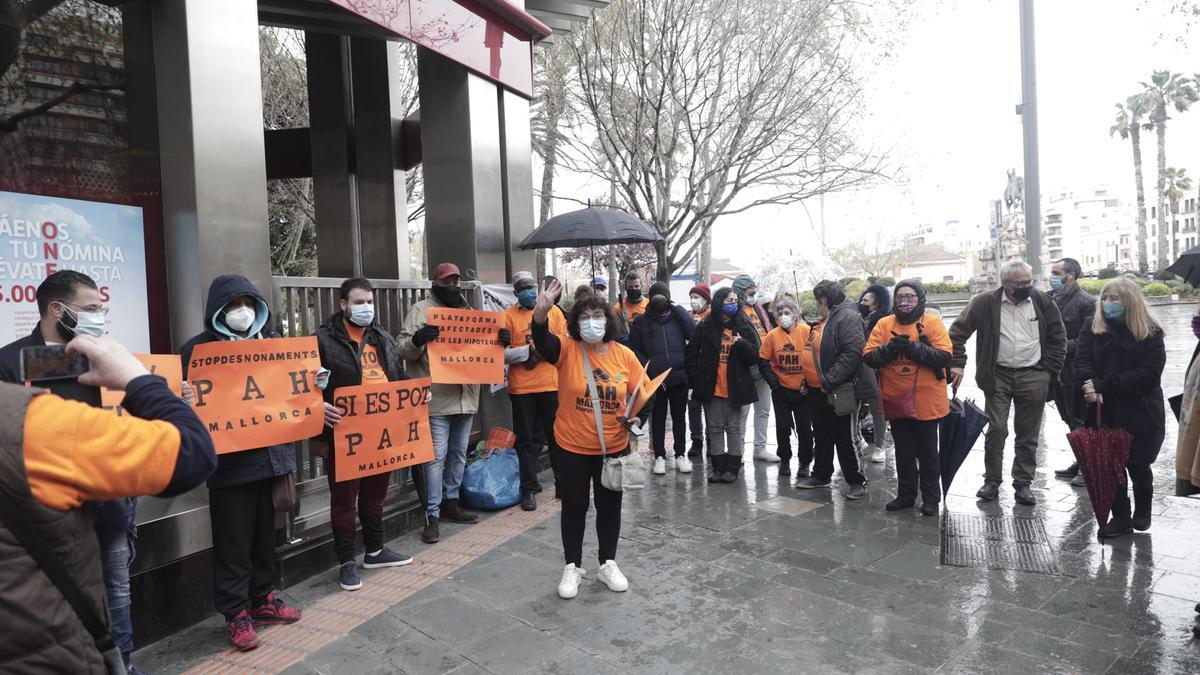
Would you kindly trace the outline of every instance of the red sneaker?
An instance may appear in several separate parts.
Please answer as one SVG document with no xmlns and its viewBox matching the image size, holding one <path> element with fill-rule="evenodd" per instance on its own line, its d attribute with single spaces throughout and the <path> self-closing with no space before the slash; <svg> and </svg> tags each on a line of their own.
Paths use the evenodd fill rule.
<svg viewBox="0 0 1200 675">
<path fill-rule="evenodd" d="M 246 610 L 242 610 L 234 619 L 228 622 L 227 627 L 230 640 L 236 650 L 241 651 L 249 651 L 259 646 L 259 639 L 254 629 L 253 621 Z"/>
<path fill-rule="evenodd" d="M 249 615 L 255 626 L 266 625 L 290 624 L 299 621 L 301 617 L 301 610 L 289 607 L 272 593 L 267 596 L 265 603 L 250 610 Z"/>
</svg>

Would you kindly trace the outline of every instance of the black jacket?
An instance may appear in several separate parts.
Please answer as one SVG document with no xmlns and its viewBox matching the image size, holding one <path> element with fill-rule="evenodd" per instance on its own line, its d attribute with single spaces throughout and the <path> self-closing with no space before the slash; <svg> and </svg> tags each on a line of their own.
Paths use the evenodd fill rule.
<svg viewBox="0 0 1200 675">
<path fill-rule="evenodd" d="M 335 390 L 342 387 L 358 386 L 362 384 L 362 371 L 358 344 L 350 336 L 346 328 L 346 316 L 341 310 L 332 315 L 316 332 L 321 365 L 330 371 L 328 384 L 323 393 L 324 402 L 333 403 Z M 364 329 L 364 342 L 374 348 L 389 381 L 406 379 L 393 337 L 376 320 Z M 322 438 L 332 443 L 331 429 L 327 425 L 322 432 Z"/>
<path fill-rule="evenodd" d="M 871 312 L 864 318 L 865 324 L 865 335 L 869 337 L 875 326 L 881 318 L 892 313 L 891 292 L 885 287 L 879 284 L 872 284 L 858 297 L 858 303 L 861 303 L 863 297 L 868 293 L 872 293 L 876 300 L 877 308 Z"/>
<path fill-rule="evenodd" d="M 671 318 L 664 323 L 657 318 L 644 314 L 634 320 L 628 337 L 624 344 L 632 350 L 644 365 L 648 364 L 647 375 L 655 378 L 669 367 L 672 371 L 663 384 L 664 388 L 687 384 L 688 380 L 685 364 L 685 349 L 696 328 L 695 323 L 690 314 L 681 306 L 673 305 Z"/>
<path fill-rule="evenodd" d="M 40 324 L 36 324 L 30 335 L 12 342 L 0 349 L 0 382 L 23 384 L 20 378 L 20 352 L 25 347 L 46 345 L 41 329 Z M 96 407 L 101 405 L 100 388 L 80 384 L 77 380 L 56 380 L 37 384 L 41 387 L 63 398 L 83 402 Z"/>
<path fill-rule="evenodd" d="M 1096 307 L 1096 298 L 1085 291 L 1076 283 L 1067 292 L 1054 295 L 1054 301 L 1059 309 L 1066 333 L 1067 341 L 1066 359 L 1059 381 L 1065 385 L 1075 385 L 1082 381 L 1075 376 L 1075 357 L 1078 339 L 1083 327 L 1091 324 Z"/>
<path fill-rule="evenodd" d="M 1136 341 L 1123 322 L 1108 321 L 1108 331 L 1100 334 L 1093 334 L 1090 322 L 1079 332 L 1076 369 L 1081 382 L 1091 379 L 1098 393 L 1103 395 L 1102 413 L 1104 425 L 1124 429 L 1134 435 L 1129 465 L 1147 465 L 1156 460 L 1165 436 L 1165 415 L 1161 377 L 1166 361 L 1165 345 L 1162 331 L 1156 328 L 1150 336 L 1140 342 Z M 1096 426 L 1095 404 L 1089 405 L 1083 421 L 1088 426 Z"/>
<path fill-rule="evenodd" d="M 702 401 L 712 400 L 714 394 L 725 326 L 718 313 L 713 313 L 702 321 L 685 349 L 685 363 L 688 381 L 693 390 L 693 398 Z M 758 356 L 761 344 L 757 331 L 740 311 L 734 318 L 733 329 L 742 339 L 734 342 L 727 360 L 727 387 L 730 401 L 743 405 L 756 402 L 758 398 L 753 369 L 760 368 Z"/>
<path fill-rule="evenodd" d="M 259 481 L 290 473 L 296 470 L 295 445 L 289 443 L 262 448 L 245 450 L 218 455 L 218 467 L 206 484 L 210 489 L 228 487 Z M 276 338 L 281 336 L 271 327 L 271 319 L 265 298 L 249 280 L 239 275 L 224 275 L 213 280 L 208 291 L 204 323 L 206 330 L 188 341 L 179 349 L 185 380 L 191 354 L 196 345 L 228 339 L 214 323 L 214 316 L 237 297 L 251 296 L 256 299 L 258 318 L 255 324 L 260 326 L 256 336 L 264 338 Z"/>
<path fill-rule="evenodd" d="M 873 372 L 863 364 L 863 354 L 865 343 L 864 324 L 855 302 L 847 300 L 833 308 L 826 320 L 821 334 L 818 369 L 822 383 L 822 390 L 828 392 L 847 382 L 856 382 L 856 399 L 865 401 L 878 394 L 877 384 Z"/>
</svg>

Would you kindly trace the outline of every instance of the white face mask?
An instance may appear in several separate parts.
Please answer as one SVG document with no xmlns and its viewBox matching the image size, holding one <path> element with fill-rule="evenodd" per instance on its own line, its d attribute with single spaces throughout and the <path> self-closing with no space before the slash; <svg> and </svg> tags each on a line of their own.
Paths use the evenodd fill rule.
<svg viewBox="0 0 1200 675">
<path fill-rule="evenodd" d="M 596 344 L 602 341 L 605 333 L 606 323 L 606 319 L 581 319 L 579 325 L 581 338 L 590 344 Z"/>
<path fill-rule="evenodd" d="M 106 331 L 106 318 L 104 314 L 99 312 L 85 312 L 87 311 L 76 312 L 70 308 L 64 305 L 64 309 L 74 315 L 76 324 L 71 330 L 77 335 L 87 335 L 95 337 L 100 337 L 104 335 Z"/>
<path fill-rule="evenodd" d="M 756 305 L 758 301 L 757 295 L 749 295 L 745 297 L 745 303 L 750 306 Z"/>
<path fill-rule="evenodd" d="M 691 307 L 693 311 L 699 312 L 704 308 L 705 304 L 704 300 L 698 297 L 694 297 L 690 299 Z"/>
<path fill-rule="evenodd" d="M 253 309 L 243 306 L 225 313 L 225 322 L 229 328 L 237 332 L 244 332 L 250 329 L 254 322 L 256 317 L 256 313 Z"/>
<path fill-rule="evenodd" d="M 364 303 L 350 306 L 348 314 L 349 321 L 353 324 L 360 327 L 367 327 L 373 322 L 374 316 L 374 304 Z"/>
<path fill-rule="evenodd" d="M 779 322 L 780 326 L 786 330 L 790 330 L 795 324 L 795 319 L 793 315 L 789 314 L 781 314 L 779 317 Z"/>
</svg>

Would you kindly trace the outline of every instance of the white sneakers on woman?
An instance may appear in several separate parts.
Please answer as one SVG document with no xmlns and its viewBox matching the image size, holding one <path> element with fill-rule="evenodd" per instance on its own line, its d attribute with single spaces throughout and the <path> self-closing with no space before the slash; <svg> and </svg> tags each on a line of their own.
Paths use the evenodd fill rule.
<svg viewBox="0 0 1200 675">
<path fill-rule="evenodd" d="M 676 470 L 680 473 L 691 473 L 693 469 L 692 461 L 685 455 L 675 457 L 675 464 Z"/>
<path fill-rule="evenodd" d="M 558 587 L 558 594 L 560 598 L 567 599 L 571 599 L 577 596 L 580 583 L 584 575 L 584 570 L 569 562 L 564 568 L 563 574 Z"/>
<path fill-rule="evenodd" d="M 558 587 L 558 594 L 560 598 L 571 599 L 577 596 L 580 583 L 585 576 L 585 571 L 572 563 L 568 563 L 564 568 L 563 574 Z M 598 579 L 614 592 L 624 592 L 628 590 L 629 584 L 627 579 L 619 569 L 615 561 L 609 560 L 600 567 L 597 575 Z"/>
<path fill-rule="evenodd" d="M 654 460 L 652 471 L 653 474 L 658 475 L 666 475 L 666 461 L 664 457 L 659 457 Z"/>
</svg>

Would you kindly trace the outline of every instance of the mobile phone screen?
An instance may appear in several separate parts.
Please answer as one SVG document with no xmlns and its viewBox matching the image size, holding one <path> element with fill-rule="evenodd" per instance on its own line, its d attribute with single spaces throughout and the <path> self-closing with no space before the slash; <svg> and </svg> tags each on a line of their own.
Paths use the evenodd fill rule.
<svg viewBox="0 0 1200 675">
<path fill-rule="evenodd" d="M 74 379 L 91 369 L 87 359 L 83 354 L 71 355 L 67 354 L 65 346 L 61 345 L 30 346 L 22 349 L 20 355 L 20 375 L 23 382 L 37 382 L 55 380 Z"/>
</svg>

